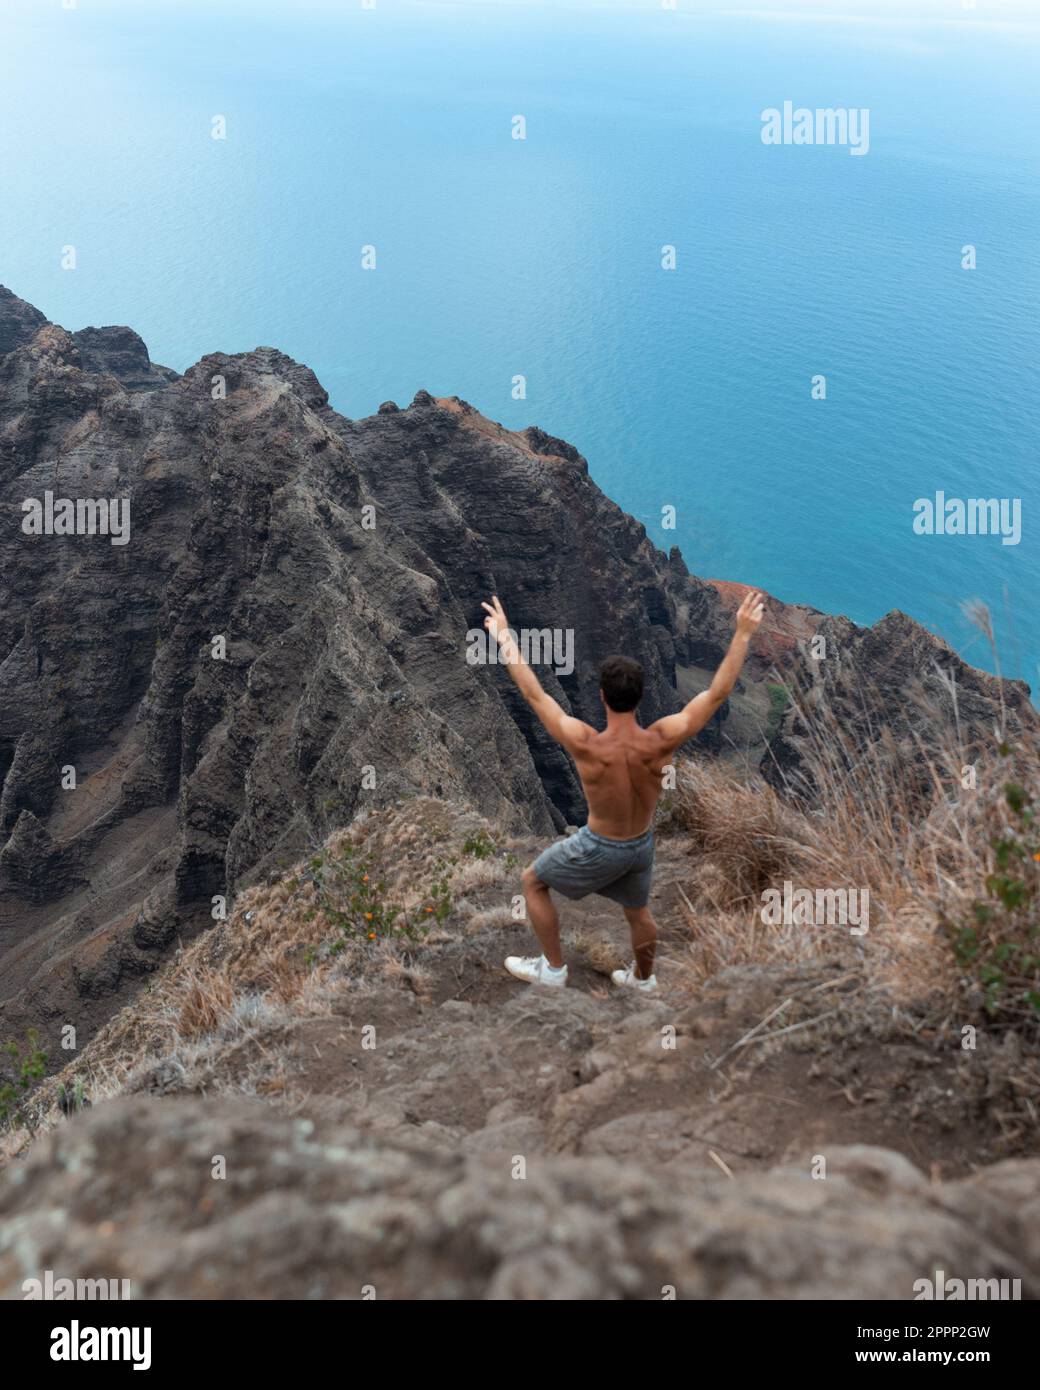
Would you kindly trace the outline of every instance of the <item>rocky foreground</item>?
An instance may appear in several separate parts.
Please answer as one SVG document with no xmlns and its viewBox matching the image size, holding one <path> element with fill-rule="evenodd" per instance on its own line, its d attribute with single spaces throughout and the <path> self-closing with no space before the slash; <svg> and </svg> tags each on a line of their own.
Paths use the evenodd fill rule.
<svg viewBox="0 0 1040 1390">
<path fill-rule="evenodd" d="M 17 1299 L 27 1278 L 125 1278 L 139 1297 L 654 1299 L 748 1298 L 913 1299 L 933 1277 L 1020 1281 L 1021 1298 L 1040 1295 L 1040 1158 L 998 1160 L 994 1071 L 985 1053 L 964 1054 L 958 1030 L 886 1029 L 889 1004 L 867 1012 L 855 945 L 787 964 L 733 966 L 702 986 L 689 979 L 681 884 L 689 866 L 682 839 L 664 837 L 653 904 L 662 928 L 659 998 L 615 992 L 608 971 L 628 957 L 623 921 L 607 904 L 587 901 L 567 911 L 563 937 L 572 975 L 566 991 L 531 990 L 502 971 L 503 955 L 529 949 L 527 927 L 510 912 L 518 868 L 533 846 L 526 839 L 492 841 L 481 817 L 422 799 L 360 823 L 275 884 L 246 892 L 230 918 L 182 952 L 36 1096 L 42 1132 L 0 1176 L 0 1295 Z M 431 877 L 447 871 L 452 909 L 421 942 L 351 940 L 338 955 L 320 886 L 349 843 L 364 846 L 387 871 L 389 895 L 421 910 Z"/>
<path fill-rule="evenodd" d="M 825 1181 L 794 1165 L 732 1181 L 721 1173 L 598 1157 L 531 1158 L 521 1176 L 508 1144 L 497 1155 L 454 1153 L 374 1137 L 334 1121 L 265 1113 L 244 1102 L 216 1105 L 196 1100 L 113 1102 L 41 1146 L 11 1177 L 0 1204 L 0 1291 L 18 1298 L 22 1281 L 50 1268 L 68 1277 L 128 1278 L 134 1297 L 210 1298 L 615 1299 L 915 1299 L 937 1270 L 976 1280 L 1018 1280 L 1021 1298 L 1040 1297 L 1040 1160 L 1005 1162 L 972 1179 L 936 1184 L 892 1151 L 868 1147 L 834 1147 Z M 227 1160 L 227 1180 L 212 1179 L 216 1155 Z"/>
</svg>

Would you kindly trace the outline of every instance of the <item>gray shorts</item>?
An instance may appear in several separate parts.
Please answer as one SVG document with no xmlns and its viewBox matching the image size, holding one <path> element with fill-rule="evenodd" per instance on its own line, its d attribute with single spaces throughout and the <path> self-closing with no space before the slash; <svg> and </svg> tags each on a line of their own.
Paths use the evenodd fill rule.
<svg viewBox="0 0 1040 1390">
<path fill-rule="evenodd" d="M 578 899 L 593 893 L 606 897 L 627 908 L 645 907 L 648 901 L 654 857 L 654 841 L 652 829 L 633 839 L 625 840 L 608 839 L 590 831 L 586 825 L 573 835 L 550 846 L 534 861 L 533 868 L 539 880 L 569 898 Z"/>
</svg>

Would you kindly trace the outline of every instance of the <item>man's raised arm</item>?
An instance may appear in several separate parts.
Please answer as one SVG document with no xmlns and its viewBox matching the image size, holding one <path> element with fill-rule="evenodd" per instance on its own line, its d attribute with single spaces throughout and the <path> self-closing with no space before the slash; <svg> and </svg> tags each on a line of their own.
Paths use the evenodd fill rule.
<svg viewBox="0 0 1040 1390">
<path fill-rule="evenodd" d="M 594 731 L 584 722 L 566 714 L 557 701 L 543 690 L 534 672 L 524 659 L 509 625 L 501 603 L 497 596 L 493 596 L 491 604 L 482 601 L 482 606 L 488 615 L 484 623 L 485 628 L 498 644 L 501 662 L 506 664 L 510 675 L 523 697 L 551 736 L 566 747 L 571 748 L 582 742 Z"/>
<path fill-rule="evenodd" d="M 732 692 L 745 660 L 751 639 L 761 622 L 765 611 L 761 593 L 751 591 L 745 597 L 736 614 L 736 631 L 729 648 L 708 689 L 689 702 L 680 713 L 660 719 L 650 726 L 650 731 L 660 734 L 670 750 L 676 748 L 699 733 Z"/>
</svg>

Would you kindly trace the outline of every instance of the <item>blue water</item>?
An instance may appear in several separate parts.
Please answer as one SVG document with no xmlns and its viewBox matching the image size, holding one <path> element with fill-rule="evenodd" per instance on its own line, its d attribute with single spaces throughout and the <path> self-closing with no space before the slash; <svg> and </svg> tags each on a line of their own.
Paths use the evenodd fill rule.
<svg viewBox="0 0 1040 1390">
<path fill-rule="evenodd" d="M 742 580 L 866 623 L 897 607 L 934 627 L 976 664 L 993 667 L 983 639 L 961 616 L 962 601 L 981 597 L 993 609 L 1003 669 L 1040 687 L 1040 472 L 1040 182 L 1040 26 L 1026 5 L 835 5 L 806 17 L 811 2 L 750 15 L 681 0 L 678 13 L 650 4 L 445 4 L 230 0 L 77 0 L 6 0 L 0 16 L 0 280 L 68 328 L 125 321 L 143 334 L 155 359 L 181 371 L 206 352 L 273 344 L 313 367 L 339 410 L 356 417 L 419 390 L 460 395 L 510 427 L 536 423 L 578 446 L 600 485 L 701 575 Z M 870 108 L 870 151 L 762 145 L 760 110 L 794 104 Z M 912 503 L 941 489 L 949 496 L 1021 498 L 1023 538 L 915 536 Z M 813 374 L 827 375 L 827 401 L 809 398 Z M 361 270 L 360 248 L 376 245 L 377 271 Z M 978 269 L 961 269 L 963 244 L 978 246 Z M 663 244 L 677 246 L 677 270 L 660 269 Z M 527 117 L 527 141 L 509 138 L 514 114 Z M 227 141 L 210 139 L 212 116 L 227 117 Z M 76 245 L 77 270 L 60 269 L 63 245 Z M 660 528 L 664 506 L 678 508 L 675 531 Z M 527 399 L 512 399 L 513 375 L 527 377 Z"/>
</svg>

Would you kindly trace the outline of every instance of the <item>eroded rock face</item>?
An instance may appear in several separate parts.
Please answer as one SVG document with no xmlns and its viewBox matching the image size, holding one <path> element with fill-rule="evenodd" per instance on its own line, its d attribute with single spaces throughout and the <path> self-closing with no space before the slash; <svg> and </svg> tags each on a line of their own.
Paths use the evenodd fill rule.
<svg viewBox="0 0 1040 1390">
<path fill-rule="evenodd" d="M 39 310 L 17 297 L 6 286 L 0 286 L 0 357 L 30 342 L 38 330 L 47 324 L 47 319 Z"/>
<path fill-rule="evenodd" d="M 573 634 L 573 670 L 542 670 L 548 688 L 580 716 L 601 719 L 595 668 L 614 649 L 640 657 L 647 669 L 647 717 L 678 709 L 694 670 L 717 663 L 731 634 L 731 593 L 688 575 L 677 550 L 666 556 L 592 482 L 577 450 L 538 429 L 506 432 L 457 399 L 438 401 L 421 391 L 411 405 L 353 423 L 335 414 L 313 373 L 272 348 L 204 358 L 181 377 L 150 363 L 143 342 L 128 328 L 89 328 L 70 334 L 7 291 L 0 291 L 0 1004 L 7 1031 L 75 1016 L 86 1032 L 112 1009 L 105 996 L 153 969 L 172 940 L 209 923 L 215 902 L 287 862 L 363 809 L 423 793 L 467 803 L 496 821 L 546 834 L 585 813 L 572 764 L 532 720 L 502 670 L 466 663 L 466 633 L 482 624 L 481 598 L 500 593 L 516 626 Z M 129 541 L 104 534 L 25 534 L 23 502 L 128 504 Z M 810 610 L 775 607 L 777 623 L 752 654 L 745 688 L 802 659 L 798 645 L 825 620 Z M 866 634 L 845 624 L 846 671 L 884 662 L 892 644 L 883 625 Z M 995 693 L 976 676 L 973 716 L 991 726 Z M 762 720 L 735 732 L 760 757 Z M 909 644 L 906 660 L 921 666 L 932 658 Z M 718 722 L 701 737 L 706 749 L 720 743 Z M 796 737 L 785 725 L 783 747 L 796 757 Z"/>
<path fill-rule="evenodd" d="M 804 1169 L 784 1168 L 739 1178 L 601 1158 L 531 1157 L 523 1180 L 515 1178 L 515 1155 L 466 1155 L 388 1141 L 333 1121 L 293 1118 L 247 1101 L 131 1098 L 84 1113 L 40 1142 L 25 1163 L 9 1169 L 0 1192 L 0 1296 L 22 1298 L 22 1283 L 51 1271 L 65 1278 L 128 1278 L 136 1297 L 219 1298 L 360 1298 L 367 1286 L 380 1298 L 605 1299 L 915 1298 L 915 1283 L 942 1268 L 949 1277 L 1021 1280 L 1021 1298 L 1040 1293 L 1040 1160 L 1006 1162 L 968 1180 L 934 1186 L 900 1155 L 864 1146 L 831 1150 L 826 1180 L 814 1180 Z M 225 1159 L 226 1178 L 214 1179 L 215 1156 Z"/>
<path fill-rule="evenodd" d="M 633 655 L 644 664 L 647 682 L 642 711 L 647 722 L 678 709 L 676 666 L 689 664 L 691 643 L 700 642 L 705 661 L 718 662 L 732 633 L 715 589 L 667 560 L 650 542 L 644 527 L 611 503 L 589 478 L 587 463 L 572 446 L 533 428 L 520 433 L 506 431 L 457 398 L 436 400 L 421 391 L 409 409 L 352 423 L 328 412 L 374 498 L 435 566 L 473 631 L 482 628 L 481 596 L 494 591 L 504 598 L 511 623 L 518 631 L 559 634 L 561 643 L 574 639 L 564 661 L 540 668 L 543 683 L 564 706 L 589 722 L 602 723 L 597 667 L 613 651 Z M 523 732 L 543 785 L 567 822 L 584 820 L 584 800 L 572 765 L 507 682 L 498 686 L 506 708 Z"/>
<path fill-rule="evenodd" d="M 842 617 L 827 617 L 820 620 L 815 635 L 827 643 L 827 659 L 814 661 L 801 646 L 792 655 L 787 676 L 799 691 L 799 706 L 811 715 L 825 708 L 832 725 L 844 730 L 850 761 L 880 737 L 886 739 L 891 757 L 905 769 L 918 765 L 922 791 L 931 785 L 932 775 L 927 766 L 929 750 L 944 743 L 958 750 L 960 763 L 970 763 L 986 750 L 992 751 L 999 728 L 1011 743 L 1026 739 L 1036 744 L 1038 724 L 1027 686 L 1021 681 L 1002 681 L 961 661 L 943 641 L 900 611 L 892 611 L 870 628 L 861 628 Z M 798 708 L 787 708 L 761 768 L 764 776 L 780 790 L 788 790 L 811 801 L 813 792 L 812 743 Z"/>
<path fill-rule="evenodd" d="M 96 373 L 111 373 L 128 389 L 151 389 L 177 379 L 177 373 L 167 368 L 152 363 L 143 340 L 130 328 L 121 326 L 99 328 L 89 327 L 72 334 L 73 339 L 80 351 L 80 362 L 84 370 Z"/>
</svg>

